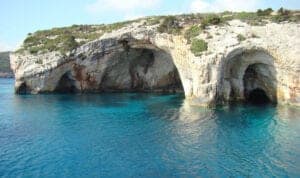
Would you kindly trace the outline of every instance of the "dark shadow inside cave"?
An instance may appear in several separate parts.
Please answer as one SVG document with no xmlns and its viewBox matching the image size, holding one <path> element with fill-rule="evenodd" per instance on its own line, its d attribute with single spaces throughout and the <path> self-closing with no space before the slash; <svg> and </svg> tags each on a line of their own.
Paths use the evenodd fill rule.
<svg viewBox="0 0 300 178">
<path fill-rule="evenodd" d="M 22 83 L 18 89 L 17 88 L 16 93 L 21 94 L 27 94 L 29 91 L 25 82 L 23 83 Z"/>
<path fill-rule="evenodd" d="M 257 63 L 255 64 L 249 65 L 246 70 L 243 78 L 244 90 L 244 96 L 245 102 L 250 104 L 257 105 L 262 105 L 274 103 L 277 101 L 275 99 L 272 103 L 272 99 L 270 97 L 274 91 L 273 90 L 274 86 L 270 82 L 274 80 L 270 72 L 269 66 L 264 64 Z"/>
<path fill-rule="evenodd" d="M 270 104 L 271 102 L 271 101 L 264 90 L 258 88 L 256 89 L 255 89 L 251 91 L 250 92 L 246 97 L 246 99 L 245 97 L 247 103 L 255 105 L 261 105 Z"/>
<path fill-rule="evenodd" d="M 277 105 L 277 86 L 278 88 L 277 79 L 277 71 L 274 62 L 275 61 L 274 57 L 267 52 L 262 49 L 260 50 L 245 50 L 237 49 L 229 53 L 227 57 L 223 60 L 223 64 L 220 67 L 220 87 L 218 88 L 218 92 L 216 96 L 217 102 L 219 104 L 224 104 L 228 102 L 233 103 L 243 103 L 264 104 L 268 103 Z"/>
<path fill-rule="evenodd" d="M 76 93 L 77 91 L 76 87 L 75 86 L 75 81 L 71 76 L 71 72 L 68 72 L 63 75 L 58 83 L 57 88 L 56 86 L 55 92 L 60 93 Z"/>
</svg>

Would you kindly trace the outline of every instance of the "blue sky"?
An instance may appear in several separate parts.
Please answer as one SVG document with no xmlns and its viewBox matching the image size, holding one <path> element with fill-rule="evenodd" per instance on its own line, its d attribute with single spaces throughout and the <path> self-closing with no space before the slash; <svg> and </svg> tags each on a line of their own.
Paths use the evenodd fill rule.
<svg viewBox="0 0 300 178">
<path fill-rule="evenodd" d="M 232 11 L 254 11 L 259 8 L 264 8 L 271 7 L 275 9 L 282 7 L 293 9 L 300 9 L 300 0 L 3 0 L 0 4 L 0 51 L 12 50 L 19 46 L 29 32 L 33 32 L 42 29 L 48 29 L 54 27 L 58 27 L 67 26 L 75 24 L 95 24 L 108 23 L 125 20 L 132 19 L 143 16 L 168 14 L 172 14 L 196 12 L 205 12 L 231 10 Z"/>
</svg>

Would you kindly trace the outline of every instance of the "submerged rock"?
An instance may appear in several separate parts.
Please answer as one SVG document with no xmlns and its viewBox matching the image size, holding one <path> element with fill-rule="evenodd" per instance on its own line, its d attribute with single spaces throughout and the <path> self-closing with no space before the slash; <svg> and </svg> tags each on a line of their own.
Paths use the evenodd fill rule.
<svg viewBox="0 0 300 178">
<path fill-rule="evenodd" d="M 215 104 L 222 104 L 233 101 L 253 100 L 253 91 L 262 90 L 270 101 L 274 103 L 284 103 L 300 105 L 300 62 L 299 58 L 300 52 L 300 25 L 296 23 L 273 23 L 269 22 L 261 26 L 252 26 L 238 20 L 233 20 L 224 25 L 213 25 L 208 27 L 197 36 L 198 39 L 204 39 L 207 43 L 207 50 L 196 56 L 190 51 L 190 45 L 183 35 L 162 33 L 157 31 L 157 25 L 144 25 L 143 21 L 130 24 L 120 29 L 105 34 L 100 38 L 79 47 L 65 55 L 57 51 L 33 54 L 27 53 L 17 53 L 11 54 L 11 65 L 15 73 L 16 82 L 15 87 L 17 93 L 70 92 L 94 92 L 117 91 L 166 92 L 184 92 L 185 96 L 193 103 L 206 105 Z"/>
</svg>

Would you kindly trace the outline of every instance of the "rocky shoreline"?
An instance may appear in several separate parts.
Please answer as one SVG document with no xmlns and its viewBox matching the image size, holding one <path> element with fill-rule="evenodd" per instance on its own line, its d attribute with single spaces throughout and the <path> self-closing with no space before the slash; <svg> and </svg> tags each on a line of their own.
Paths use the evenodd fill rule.
<svg viewBox="0 0 300 178">
<path fill-rule="evenodd" d="M 77 47 L 64 54 L 59 51 L 31 53 L 27 50 L 11 54 L 11 64 L 16 77 L 15 87 L 17 93 L 69 92 L 81 92 L 130 91 L 184 91 L 186 99 L 196 104 L 205 105 L 225 104 L 234 101 L 250 101 L 261 93 L 273 103 L 300 105 L 300 82 L 299 78 L 300 66 L 300 44 L 296 39 L 300 39 L 300 24 L 296 22 L 286 22 L 276 23 L 267 20 L 260 24 L 251 24 L 238 19 L 229 20 L 225 23 L 218 24 L 216 19 L 212 19 L 211 23 L 203 27 L 204 22 L 193 25 L 188 22 L 182 23 L 180 28 L 163 26 L 167 22 L 175 18 L 166 18 L 159 24 L 149 24 L 144 20 L 129 23 L 118 29 L 105 33 L 95 40 Z M 186 38 L 187 31 L 191 34 Z M 177 24 L 173 20 L 171 25 Z M 196 29 L 198 33 L 192 35 Z"/>
</svg>

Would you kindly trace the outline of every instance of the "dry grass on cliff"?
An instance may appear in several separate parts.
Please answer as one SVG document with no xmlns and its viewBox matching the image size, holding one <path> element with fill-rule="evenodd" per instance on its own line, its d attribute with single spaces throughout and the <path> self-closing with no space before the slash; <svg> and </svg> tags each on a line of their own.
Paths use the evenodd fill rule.
<svg viewBox="0 0 300 178">
<path fill-rule="evenodd" d="M 44 53 L 54 51 L 59 51 L 64 54 L 84 44 L 101 37 L 104 33 L 108 33 L 123 27 L 134 22 L 145 21 L 144 25 L 148 26 L 157 25 L 158 32 L 176 35 L 183 35 L 187 39 L 188 43 L 192 42 L 201 32 L 203 30 L 207 28 L 211 25 L 225 25 L 229 20 L 238 19 L 252 25 L 264 25 L 270 21 L 278 23 L 285 21 L 294 22 L 300 22 L 300 16 L 298 11 L 291 11 L 281 8 L 274 14 L 272 14 L 273 10 L 269 8 L 264 10 L 259 10 L 256 12 L 225 12 L 216 14 L 212 13 L 206 14 L 185 14 L 174 16 L 156 16 L 143 18 L 131 21 L 122 22 L 105 25 L 104 24 L 98 25 L 74 25 L 70 27 L 56 28 L 46 30 L 38 31 L 32 34 L 28 34 L 28 36 L 25 40 L 21 49 L 18 50 L 19 53 L 26 51 L 30 52 L 31 54 Z M 189 28 L 184 32 L 185 27 Z"/>
</svg>

